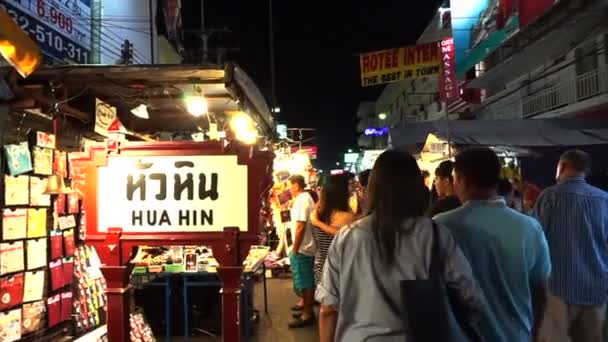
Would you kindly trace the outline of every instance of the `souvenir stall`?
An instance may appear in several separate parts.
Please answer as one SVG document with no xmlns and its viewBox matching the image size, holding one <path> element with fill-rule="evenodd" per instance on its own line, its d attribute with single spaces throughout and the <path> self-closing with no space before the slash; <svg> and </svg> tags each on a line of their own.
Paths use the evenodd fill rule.
<svg viewBox="0 0 608 342">
<path fill-rule="evenodd" d="M 2 139 L 2 165 L 3 215 L 0 247 L 0 341 L 54 340 L 79 341 L 152 341 L 159 338 L 169 340 L 177 327 L 187 341 L 192 333 L 192 303 L 187 299 L 202 287 L 215 286 L 221 290 L 221 333 L 225 341 L 238 341 L 251 334 L 251 286 L 269 249 L 259 245 L 259 231 L 266 222 L 260 216 L 268 198 L 274 153 L 259 147 L 274 132 L 272 117 L 257 88 L 238 66 L 229 65 L 224 69 L 202 69 L 185 66 L 147 67 L 90 67 L 41 69 L 23 81 L 10 73 L 7 80 L 13 96 L 0 105 L 0 114 L 4 121 Z M 148 313 L 132 306 L 134 286 L 161 281 L 180 287 L 177 298 L 171 287 L 165 298 L 182 311 L 185 316 L 175 318 L 167 305 L 164 335 L 146 323 Z M 170 112 L 168 108 L 179 108 L 181 102 L 187 111 Z M 192 92 L 193 101 L 183 96 Z"/>
<path fill-rule="evenodd" d="M 275 259 L 279 258 L 283 255 L 288 255 L 291 250 L 293 239 L 289 230 L 290 218 L 290 209 L 293 198 L 289 189 L 288 179 L 293 175 L 300 175 L 304 176 L 306 183 L 312 189 L 316 189 L 317 179 L 317 174 L 312 166 L 310 156 L 305 150 L 293 150 L 289 148 L 277 149 L 273 165 L 273 189 L 270 197 L 270 201 L 272 209 L 272 221 L 274 229 L 279 240 L 279 243 L 275 251 Z"/>
</svg>

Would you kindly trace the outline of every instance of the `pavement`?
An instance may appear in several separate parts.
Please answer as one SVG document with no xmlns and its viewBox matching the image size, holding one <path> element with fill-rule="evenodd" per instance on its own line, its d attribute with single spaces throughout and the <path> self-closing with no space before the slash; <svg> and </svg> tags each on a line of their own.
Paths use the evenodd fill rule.
<svg viewBox="0 0 608 342">
<path fill-rule="evenodd" d="M 291 279 L 268 279 L 268 301 L 269 315 L 264 314 L 263 287 L 261 283 L 256 283 L 254 305 L 256 310 L 260 311 L 260 321 L 255 327 L 255 335 L 249 340 L 243 339 L 242 342 L 298 342 L 319 341 L 318 326 L 314 326 L 296 329 L 288 329 L 287 325 L 291 317 L 290 307 L 296 302 L 297 298 L 293 292 Z M 222 342 L 221 337 L 201 337 L 197 336 L 190 339 L 193 342 Z M 183 341 L 183 337 L 174 337 L 171 341 L 179 342 Z M 164 337 L 159 337 L 157 341 L 164 341 Z"/>
</svg>

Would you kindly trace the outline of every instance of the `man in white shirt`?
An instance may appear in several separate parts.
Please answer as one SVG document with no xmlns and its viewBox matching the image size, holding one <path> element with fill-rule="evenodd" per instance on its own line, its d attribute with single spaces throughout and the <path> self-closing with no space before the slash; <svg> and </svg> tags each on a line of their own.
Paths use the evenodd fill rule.
<svg viewBox="0 0 608 342">
<path fill-rule="evenodd" d="M 288 323 L 290 328 L 297 328 L 312 325 L 315 321 L 313 310 L 314 306 L 314 256 L 316 252 L 312 229 L 310 225 L 310 216 L 314 208 L 314 202 L 311 196 L 305 190 L 305 178 L 299 175 L 295 175 L 289 178 L 290 191 L 294 199 L 290 213 L 291 217 L 291 227 L 293 238 L 293 245 L 290 257 L 294 289 L 301 294 L 303 301 L 302 307 L 297 306 L 292 308 L 295 312 L 301 310 L 301 315 L 295 315 L 294 319 Z"/>
</svg>

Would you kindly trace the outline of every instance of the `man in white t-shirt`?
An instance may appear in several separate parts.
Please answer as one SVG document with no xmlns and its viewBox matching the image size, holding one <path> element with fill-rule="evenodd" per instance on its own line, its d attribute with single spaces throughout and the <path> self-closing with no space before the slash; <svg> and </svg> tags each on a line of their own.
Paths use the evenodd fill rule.
<svg viewBox="0 0 608 342">
<path fill-rule="evenodd" d="M 301 294 L 303 301 L 303 306 L 296 305 L 291 309 L 298 312 L 301 310 L 301 315 L 294 315 L 294 319 L 288 323 L 290 328 L 297 328 L 311 325 L 315 323 L 315 319 L 313 311 L 314 305 L 314 292 L 315 288 L 314 279 L 314 256 L 316 251 L 312 229 L 309 218 L 314 208 L 314 202 L 309 193 L 305 191 L 305 178 L 299 175 L 295 175 L 289 178 L 290 191 L 294 199 L 290 213 L 291 219 L 291 231 L 293 238 L 293 246 L 290 254 L 290 258 L 294 289 Z"/>
</svg>

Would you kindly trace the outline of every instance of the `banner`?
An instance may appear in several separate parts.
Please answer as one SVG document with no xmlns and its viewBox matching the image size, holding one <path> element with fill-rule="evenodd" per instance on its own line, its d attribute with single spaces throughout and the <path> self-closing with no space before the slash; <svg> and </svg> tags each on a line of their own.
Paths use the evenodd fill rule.
<svg viewBox="0 0 608 342">
<path fill-rule="evenodd" d="M 458 97 L 458 86 L 455 71 L 455 59 L 454 42 L 453 38 L 446 38 L 441 41 L 441 70 L 440 81 L 440 97 L 443 102 L 450 102 L 456 100 Z"/>
<path fill-rule="evenodd" d="M 108 128 L 110 127 L 117 117 L 117 113 L 116 108 L 96 98 L 95 117 L 96 118 L 94 131 L 99 134 L 106 137 L 108 136 Z"/>
<path fill-rule="evenodd" d="M 431 43 L 385 50 L 360 54 L 361 83 L 363 87 L 395 82 L 427 76 L 435 76 L 440 74 L 440 51 L 438 42 Z"/>
</svg>

